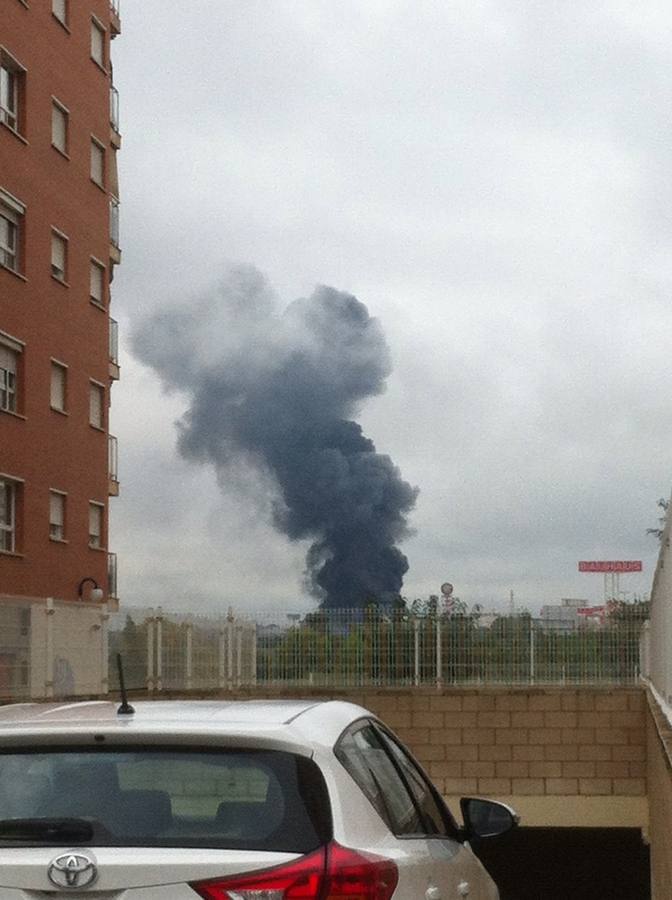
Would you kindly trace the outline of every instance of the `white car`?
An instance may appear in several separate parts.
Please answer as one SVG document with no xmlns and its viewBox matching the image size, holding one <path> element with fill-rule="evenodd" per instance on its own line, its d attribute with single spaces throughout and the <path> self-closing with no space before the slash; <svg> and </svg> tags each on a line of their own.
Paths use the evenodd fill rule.
<svg viewBox="0 0 672 900">
<path fill-rule="evenodd" d="M 134 708 L 105 701 L 64 704 L 19 704 L 0 707 L 0 900 L 34 900 L 40 896 L 116 900 L 325 900 L 497 900 L 497 888 L 469 846 L 469 837 L 500 834 L 515 825 L 516 815 L 504 805 L 475 798 L 461 801 L 465 825 L 460 828 L 424 772 L 396 737 L 366 709 L 341 701 L 139 701 Z"/>
</svg>

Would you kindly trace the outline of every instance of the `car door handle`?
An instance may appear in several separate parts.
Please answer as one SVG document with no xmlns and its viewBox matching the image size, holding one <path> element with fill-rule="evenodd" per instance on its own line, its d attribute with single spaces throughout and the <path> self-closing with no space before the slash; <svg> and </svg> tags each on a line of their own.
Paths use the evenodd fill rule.
<svg viewBox="0 0 672 900">
<path fill-rule="evenodd" d="M 441 892 L 439 888 L 434 885 L 430 885 L 427 889 L 425 895 L 426 900 L 441 900 Z"/>
<path fill-rule="evenodd" d="M 463 898 L 468 896 L 470 892 L 470 885 L 467 881 L 463 881 L 458 884 L 457 889 L 459 897 Z"/>
</svg>

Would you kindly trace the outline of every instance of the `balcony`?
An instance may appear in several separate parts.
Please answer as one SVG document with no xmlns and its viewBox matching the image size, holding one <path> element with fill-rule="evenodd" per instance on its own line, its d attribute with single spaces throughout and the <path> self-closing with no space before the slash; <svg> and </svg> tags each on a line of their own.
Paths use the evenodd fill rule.
<svg viewBox="0 0 672 900">
<path fill-rule="evenodd" d="M 118 322 L 110 317 L 109 324 L 109 377 L 113 380 L 118 380 L 120 376 L 120 371 L 118 351 Z"/>
<path fill-rule="evenodd" d="M 119 92 L 112 84 L 110 87 L 110 143 L 117 149 L 121 146 L 120 123 L 119 100 Z"/>
<path fill-rule="evenodd" d="M 117 553 L 108 552 L 108 603 L 112 611 L 118 608 L 117 566 Z"/>
<path fill-rule="evenodd" d="M 120 236 L 119 200 L 116 197 L 110 196 L 110 259 L 113 264 L 121 263 Z"/>
<path fill-rule="evenodd" d="M 110 19 L 111 35 L 112 39 L 121 33 L 120 10 L 120 0 L 110 0 Z"/>
<path fill-rule="evenodd" d="M 108 492 L 109 496 L 119 496 L 118 462 L 118 442 L 116 436 L 108 435 Z"/>
</svg>

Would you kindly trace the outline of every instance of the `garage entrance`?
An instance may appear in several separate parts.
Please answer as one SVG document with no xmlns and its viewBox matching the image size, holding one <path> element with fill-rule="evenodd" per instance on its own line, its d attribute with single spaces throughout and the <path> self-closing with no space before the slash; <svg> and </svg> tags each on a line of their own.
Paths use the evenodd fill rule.
<svg viewBox="0 0 672 900">
<path fill-rule="evenodd" d="M 617 828 L 518 828 L 496 840 L 481 842 L 473 847 L 500 887 L 501 900 L 609 900 L 650 900 L 650 872 L 649 849 L 644 843 L 639 829 Z"/>
</svg>

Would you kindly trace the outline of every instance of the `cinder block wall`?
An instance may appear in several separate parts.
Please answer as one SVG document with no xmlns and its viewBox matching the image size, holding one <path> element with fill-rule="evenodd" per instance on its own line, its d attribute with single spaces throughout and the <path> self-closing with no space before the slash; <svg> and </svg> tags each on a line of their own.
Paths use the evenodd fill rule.
<svg viewBox="0 0 672 900">
<path fill-rule="evenodd" d="M 651 802 L 650 807 L 651 882 L 653 900 L 669 900 L 672 896 L 672 851 L 670 847 L 670 837 L 672 833 L 672 728 L 660 709 L 655 699 L 649 695 L 649 714 L 647 718 L 648 760 L 648 777 Z"/>
<path fill-rule="evenodd" d="M 639 796 L 646 795 L 646 746 L 643 691 L 635 690 L 558 690 L 492 690 L 443 692 L 439 694 L 407 694 L 366 693 L 362 699 L 408 743 L 446 795 L 469 793 L 530 795 Z"/>
<path fill-rule="evenodd" d="M 368 708 L 388 724 L 411 748 L 449 802 L 465 795 L 485 795 L 512 803 L 521 814 L 525 824 L 535 826 L 648 827 L 645 706 L 645 690 L 638 688 L 448 688 L 441 690 L 427 688 L 308 690 L 282 688 L 226 693 L 228 697 L 308 696 L 349 700 Z"/>
</svg>

